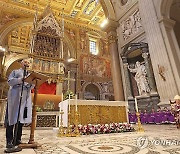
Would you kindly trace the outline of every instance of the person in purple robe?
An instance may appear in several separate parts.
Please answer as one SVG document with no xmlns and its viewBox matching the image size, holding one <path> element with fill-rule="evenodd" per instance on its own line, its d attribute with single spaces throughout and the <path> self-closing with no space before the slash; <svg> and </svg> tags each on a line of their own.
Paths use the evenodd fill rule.
<svg viewBox="0 0 180 154">
<path fill-rule="evenodd" d="M 144 110 L 143 117 L 142 115 L 141 122 L 143 124 L 147 124 L 148 123 L 149 113 L 148 114 L 147 110 Z"/>
<path fill-rule="evenodd" d="M 140 120 L 142 124 L 142 119 L 144 115 L 144 113 L 140 110 L 139 109 L 140 119 Z"/>
<path fill-rule="evenodd" d="M 155 120 L 156 114 L 154 109 L 153 108 L 150 114 L 149 113 L 148 122 L 150 124 L 155 124 Z"/>
<path fill-rule="evenodd" d="M 155 118 L 155 123 L 158 124 L 162 124 L 162 119 L 164 114 L 161 110 L 160 108 L 158 109 L 157 110 Z"/>
<path fill-rule="evenodd" d="M 23 79 L 24 76 L 25 78 L 28 74 L 27 70 L 26 72 L 24 68 L 29 67 L 30 63 L 28 59 L 24 59 L 23 61 L 22 59 L 21 66 L 22 68 L 15 70 L 13 70 L 10 74 L 8 78 L 8 83 L 10 87 L 9 87 L 7 103 L 7 107 L 5 119 L 6 135 L 6 148 L 9 149 L 13 148 L 14 144 L 15 143 L 17 144 L 14 145 L 19 145 L 21 143 L 22 129 L 24 123 L 31 123 L 32 117 L 32 108 L 31 93 L 31 89 L 35 86 L 30 84 L 29 84 L 26 82 L 25 81 L 22 89 Z M 16 141 L 14 140 L 15 126 L 18 122 L 18 126 L 17 135 Z M 21 101 L 20 112 L 19 111 L 20 99 L 23 101 Z M 19 120 L 18 117 L 18 111 L 19 112 Z M 22 96 L 21 98 L 21 94 L 22 92 Z M 23 92 L 22 90 L 23 88 Z"/>
<path fill-rule="evenodd" d="M 174 120 L 173 115 L 172 117 L 171 112 L 166 108 L 168 107 L 164 107 L 163 112 L 164 116 L 163 114 L 162 120 L 162 124 L 163 123 L 167 124 L 173 122 Z"/>
<path fill-rule="evenodd" d="M 135 111 L 134 113 L 129 112 L 129 123 L 134 124 L 137 122 L 137 119 Z"/>
</svg>

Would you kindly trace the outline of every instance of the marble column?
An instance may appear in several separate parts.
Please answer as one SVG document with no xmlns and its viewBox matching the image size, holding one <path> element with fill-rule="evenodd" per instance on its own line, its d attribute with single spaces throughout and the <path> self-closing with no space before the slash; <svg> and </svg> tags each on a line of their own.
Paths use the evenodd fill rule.
<svg viewBox="0 0 180 154">
<path fill-rule="evenodd" d="M 116 29 L 112 29 L 108 30 L 109 45 L 109 49 L 111 57 L 111 68 L 113 84 L 114 92 L 114 96 L 116 101 L 120 101 L 124 100 L 123 86 L 122 83 L 121 70 L 119 58 L 117 42 L 117 34 L 115 30 Z"/>
<path fill-rule="evenodd" d="M 143 27 L 145 31 L 146 38 L 149 46 L 149 52 L 151 57 L 152 65 L 156 82 L 158 92 L 162 101 L 167 102 L 171 99 L 178 93 L 177 84 L 175 80 L 174 72 L 173 72 L 168 53 L 166 44 L 165 43 L 165 37 L 163 37 L 162 31 L 160 26 L 155 7 L 154 2 L 153 0 L 138 0 L 139 9 Z M 167 79 L 164 81 L 160 75 L 160 70 L 158 66 L 160 66 L 164 68 L 164 77 Z"/>
<path fill-rule="evenodd" d="M 126 86 L 126 90 L 127 96 L 128 99 L 132 99 L 133 98 L 132 93 L 130 80 L 129 76 L 129 72 L 128 67 L 127 58 L 126 57 L 122 57 L 124 68 L 124 74 Z"/>
<path fill-rule="evenodd" d="M 149 49 L 143 48 L 142 50 L 143 54 L 142 52 L 142 57 L 144 58 L 145 66 L 147 73 L 149 84 L 151 90 L 150 93 L 153 94 L 157 94 L 156 86 L 153 73 L 151 68 L 151 64 L 149 60 L 149 53 L 148 52 L 144 52 L 148 50 Z"/>
</svg>

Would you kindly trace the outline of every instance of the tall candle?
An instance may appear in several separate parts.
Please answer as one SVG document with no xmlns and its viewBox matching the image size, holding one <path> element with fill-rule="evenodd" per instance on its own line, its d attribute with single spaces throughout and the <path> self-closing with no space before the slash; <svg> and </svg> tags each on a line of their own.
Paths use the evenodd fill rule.
<svg viewBox="0 0 180 154">
<path fill-rule="evenodd" d="M 69 96 L 69 101 L 68 99 L 69 107 L 69 113 L 70 111 L 70 93 Z"/>
<path fill-rule="evenodd" d="M 135 107 L 137 113 L 138 111 L 138 107 L 137 102 L 137 98 L 135 96 Z"/>
<path fill-rule="evenodd" d="M 61 98 L 62 97 L 61 101 L 63 101 L 63 92 L 62 94 Z"/>
<path fill-rule="evenodd" d="M 77 113 L 77 95 L 75 95 L 75 107 Z"/>
</svg>

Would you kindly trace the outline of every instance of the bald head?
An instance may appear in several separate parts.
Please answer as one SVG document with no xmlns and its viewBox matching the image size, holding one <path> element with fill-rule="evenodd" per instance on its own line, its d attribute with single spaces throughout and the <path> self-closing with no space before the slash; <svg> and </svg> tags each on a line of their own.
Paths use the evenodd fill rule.
<svg viewBox="0 0 180 154">
<path fill-rule="evenodd" d="M 29 59 L 23 59 L 21 62 L 22 68 L 29 67 L 30 65 L 30 61 L 32 61 L 28 58 Z"/>
</svg>

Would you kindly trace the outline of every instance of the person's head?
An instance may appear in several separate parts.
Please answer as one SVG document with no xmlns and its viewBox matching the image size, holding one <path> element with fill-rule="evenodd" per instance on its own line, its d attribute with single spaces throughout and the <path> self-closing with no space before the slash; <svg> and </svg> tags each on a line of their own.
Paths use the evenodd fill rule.
<svg viewBox="0 0 180 154">
<path fill-rule="evenodd" d="M 176 104 L 180 104 L 180 96 L 178 95 L 177 94 L 174 98 L 174 99 L 176 103 Z"/>
<path fill-rule="evenodd" d="M 23 59 L 21 62 L 21 65 L 24 70 L 25 67 L 29 67 L 30 65 L 30 59 L 28 57 L 27 59 Z"/>
</svg>

